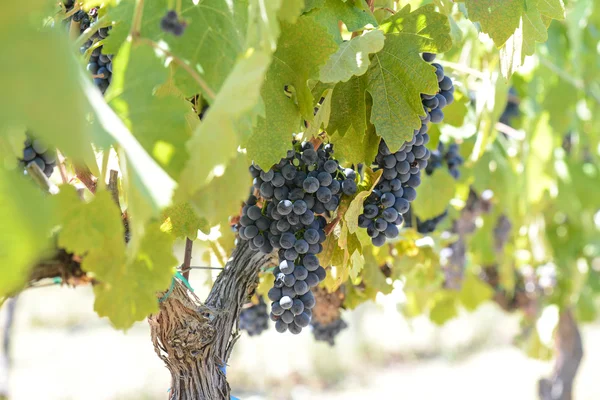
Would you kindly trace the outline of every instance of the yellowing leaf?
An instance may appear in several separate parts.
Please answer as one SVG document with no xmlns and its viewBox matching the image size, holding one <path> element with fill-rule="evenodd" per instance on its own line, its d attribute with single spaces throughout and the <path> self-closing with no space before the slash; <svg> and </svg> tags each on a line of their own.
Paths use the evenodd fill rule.
<svg viewBox="0 0 600 400">
<path fill-rule="evenodd" d="M 355 233 L 358 228 L 358 218 L 361 213 L 362 215 L 363 205 L 365 200 L 372 192 L 372 191 L 376 186 L 384 170 L 380 170 L 374 173 L 370 168 L 366 168 L 365 173 L 365 178 L 358 186 L 358 191 L 355 197 L 350 204 L 345 214 L 344 218 L 346 222 L 346 225 L 350 233 Z"/>
<path fill-rule="evenodd" d="M 54 220 L 54 204 L 49 196 L 44 196 L 40 189 L 36 187 L 31 179 L 24 177 L 20 171 L 8 171 L 0 165 L 0 220 L 2 224 L 0 231 L 0 297 L 3 297 L 20 288 L 27 280 L 29 271 L 43 251 L 48 248 L 51 228 Z"/>
</svg>

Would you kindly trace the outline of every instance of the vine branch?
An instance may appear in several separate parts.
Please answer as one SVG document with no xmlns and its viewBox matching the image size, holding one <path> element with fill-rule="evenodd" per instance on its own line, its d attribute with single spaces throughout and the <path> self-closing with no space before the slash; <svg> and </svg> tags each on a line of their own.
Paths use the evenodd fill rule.
<svg viewBox="0 0 600 400">
<path fill-rule="evenodd" d="M 190 265 L 191 265 L 193 242 L 191 239 L 187 238 L 186 239 L 184 258 L 184 261 L 182 267 L 182 272 L 183 276 L 187 279 L 189 279 L 189 274 L 191 269 Z"/>
</svg>

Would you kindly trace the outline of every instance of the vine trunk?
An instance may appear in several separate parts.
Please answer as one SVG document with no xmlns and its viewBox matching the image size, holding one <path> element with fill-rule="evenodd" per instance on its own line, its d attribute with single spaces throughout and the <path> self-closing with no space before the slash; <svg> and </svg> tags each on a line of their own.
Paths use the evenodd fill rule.
<svg viewBox="0 0 600 400">
<path fill-rule="evenodd" d="M 225 267 L 216 280 L 204 304 L 180 282 L 176 281 L 172 293 L 161 303 L 159 312 L 149 318 L 152 340 L 156 353 L 164 361 L 172 376 L 171 387 L 169 393 L 169 400 L 217 400 L 230 398 L 230 388 L 226 378 L 225 367 L 234 345 L 239 336 L 238 324 L 240 311 L 257 285 L 259 271 L 272 262 L 272 255 L 267 255 L 251 250 L 246 242 L 239 241 Z"/>
</svg>

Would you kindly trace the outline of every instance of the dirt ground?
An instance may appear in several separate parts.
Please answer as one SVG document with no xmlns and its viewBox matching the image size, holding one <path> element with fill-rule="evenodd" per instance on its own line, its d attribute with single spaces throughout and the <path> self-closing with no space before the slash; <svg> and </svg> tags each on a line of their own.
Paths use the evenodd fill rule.
<svg viewBox="0 0 600 400">
<path fill-rule="evenodd" d="M 234 395 L 244 400 L 305 400 L 404 399 L 435 400 L 443 399 L 535 400 L 537 379 L 551 372 L 551 364 L 527 358 L 523 352 L 511 345 L 511 339 L 518 330 L 518 319 L 503 313 L 492 305 L 485 305 L 473 314 L 465 314 L 440 328 L 423 319 L 405 321 L 396 310 L 397 299 L 387 298 L 378 304 L 366 305 L 344 316 L 351 327 L 341 334 L 334 348 L 314 341 L 309 330 L 298 336 L 276 334 L 272 328 L 258 338 L 242 337 L 235 349 L 227 370 Z M 68 400 L 167 399 L 170 377 L 150 344 L 148 324 L 141 322 L 125 333 L 114 330 L 105 319 L 99 319 L 93 311 L 93 296 L 90 289 L 43 288 L 26 291 L 18 300 L 12 347 L 12 366 L 9 378 L 12 400 Z M 575 400 L 599 400 L 600 392 L 597 376 L 600 369 L 600 323 L 582 328 L 586 355 L 576 382 Z"/>
</svg>

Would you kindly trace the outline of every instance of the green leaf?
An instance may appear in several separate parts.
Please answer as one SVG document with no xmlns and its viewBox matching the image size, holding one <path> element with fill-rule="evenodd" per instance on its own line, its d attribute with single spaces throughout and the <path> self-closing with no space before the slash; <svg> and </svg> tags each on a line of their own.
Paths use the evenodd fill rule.
<svg viewBox="0 0 600 400">
<path fill-rule="evenodd" d="M 0 297 L 6 296 L 18 289 L 27 281 L 29 271 L 43 251 L 49 247 L 50 230 L 54 222 L 54 204 L 49 196 L 44 196 L 41 190 L 35 186 L 30 178 L 23 176 L 22 171 L 9 171 L 0 165 L 0 220 L 2 224 L 0 231 L 0 290 Z"/>
<path fill-rule="evenodd" d="M 334 145 L 335 149 L 336 159 L 342 162 L 356 165 L 360 163 L 370 165 L 374 160 L 377 153 L 380 139 L 377 135 L 372 125 L 369 125 L 369 129 L 364 132 L 355 131 L 352 126 L 343 137 L 338 134 L 330 136 L 330 140 Z"/>
<path fill-rule="evenodd" d="M 351 128 L 356 135 L 361 135 L 367 130 L 367 116 L 365 100 L 366 80 L 364 76 L 360 77 L 353 76 L 348 82 L 340 82 L 334 86 L 331 102 L 331 114 L 328 126 L 328 132 L 332 134 L 336 133 L 343 137 Z"/>
<path fill-rule="evenodd" d="M 190 158 L 181 175 L 179 189 L 176 195 L 178 200 L 182 201 L 210 184 L 219 169 L 226 168 L 229 162 L 236 156 L 238 148 L 251 129 L 251 120 L 256 110 L 256 105 L 259 100 L 259 93 L 269 61 L 269 56 L 261 51 L 256 51 L 246 58 L 240 58 L 231 74 L 219 92 L 215 101 L 206 114 L 202 122 L 196 130 L 187 145 Z"/>
<path fill-rule="evenodd" d="M 372 254 L 366 254 L 365 257 L 366 261 L 362 273 L 363 280 L 365 284 L 369 288 L 373 289 L 374 295 L 379 292 L 383 294 L 389 294 L 393 289 L 392 284 L 388 283 L 385 276 L 381 270 L 379 266 L 372 257 Z"/>
<path fill-rule="evenodd" d="M 444 213 L 454 195 L 456 187 L 456 183 L 454 179 L 445 168 L 436 171 L 431 176 L 423 176 L 421 185 L 417 189 L 417 199 L 415 202 L 415 212 L 421 220 L 427 220 Z"/>
<path fill-rule="evenodd" d="M 243 201 L 248 196 L 248 189 L 251 185 L 246 158 L 243 154 L 239 154 L 236 158 L 232 160 L 223 175 L 214 178 L 211 183 L 194 195 L 190 201 L 198 216 L 208 222 L 210 227 L 220 224 L 226 229 L 225 225 L 227 224 L 229 215 L 238 215 Z"/>
<path fill-rule="evenodd" d="M 354 75 L 358 76 L 362 75 L 366 72 L 370 62 L 369 55 L 378 52 L 383 48 L 385 37 L 382 31 L 374 30 L 365 33 L 341 44 L 339 48 L 321 68 L 320 73 L 320 81 L 328 83 L 342 82 L 346 82 Z"/>
<path fill-rule="evenodd" d="M 167 231 L 177 238 L 184 238 L 186 237 L 192 240 L 196 239 L 198 235 L 198 229 L 208 234 L 210 227 L 205 219 L 199 218 L 192 206 L 189 202 L 185 202 L 176 204 L 164 210 L 163 217 L 166 220 L 161 227 L 163 231 Z"/>
<path fill-rule="evenodd" d="M 307 140 L 313 137 L 317 137 L 321 133 L 322 129 L 320 128 L 326 129 L 328 125 L 331 112 L 331 104 L 332 90 L 328 88 L 323 94 L 323 101 L 315 115 L 314 120 L 310 123 L 308 127 L 304 133 L 304 139 Z"/>
<path fill-rule="evenodd" d="M 68 251 L 78 255 L 83 255 L 90 251 L 101 251 L 106 242 L 110 242 L 113 238 L 117 238 L 116 243 L 122 243 L 118 250 L 124 250 L 124 228 L 120 212 L 110 193 L 106 191 L 98 191 L 92 201 L 87 204 L 81 201 L 74 187 L 67 185 L 62 185 L 60 193 L 56 196 L 59 203 L 58 217 L 61 222 L 62 227 L 58 237 L 58 245 Z"/>
<path fill-rule="evenodd" d="M 278 12 L 278 17 L 283 21 L 291 23 L 295 23 L 305 7 L 304 0 L 285 0 L 285 7 L 281 7 Z"/>
<path fill-rule="evenodd" d="M 471 273 L 467 273 L 462 283 L 461 290 L 459 294 L 459 299 L 462 305 L 469 311 L 473 311 L 481 304 L 491 299 L 494 293 L 492 289 L 489 285 L 482 281 L 475 275 Z"/>
<path fill-rule="evenodd" d="M 373 107 L 370 120 L 375 126 L 378 134 L 385 139 L 390 150 L 395 151 L 406 141 L 411 138 L 415 129 L 419 129 L 421 125 L 420 116 L 425 116 L 420 96 L 421 93 L 435 94 L 439 89 L 433 66 L 423 61 L 419 53 L 426 51 L 443 52 L 451 47 L 451 40 L 447 18 L 443 15 L 436 12 L 433 4 L 419 8 L 411 13 L 409 5 L 395 15 L 381 28 L 387 32 L 385 44 L 382 50 L 374 55 L 367 74 L 367 89 L 373 98 Z"/>
<path fill-rule="evenodd" d="M 205 0 L 201 2 L 190 0 L 182 1 L 181 17 L 186 20 L 187 26 L 183 35 L 179 37 L 162 31 L 158 22 L 171 7 L 169 0 L 159 0 L 145 3 L 142 17 L 141 36 L 157 42 L 164 42 L 171 53 L 187 64 L 192 69 L 199 74 L 213 93 L 217 93 L 233 68 L 238 56 L 244 52 L 246 43 L 245 33 L 248 7 L 247 1 L 239 2 L 232 6 L 227 0 Z M 107 39 L 104 51 L 116 53 L 128 36 L 133 18 L 134 2 L 121 2 L 118 7 L 111 10 L 109 16 L 118 22 Z M 193 77 L 183 67 L 176 66 L 174 80 L 187 98 L 197 93 L 207 94 Z"/>
<path fill-rule="evenodd" d="M 319 68 L 338 47 L 326 33 L 324 29 L 311 18 L 302 15 L 296 24 L 290 25 L 282 22 L 282 34 L 264 83 L 261 92 L 265 105 L 265 117 L 258 117 L 257 125 L 247 144 L 248 157 L 253 160 L 260 166 L 267 169 L 284 157 L 289 148 L 293 133 L 300 131 L 301 115 L 308 121 L 313 121 L 313 97 L 307 83 L 308 79 L 317 79 Z M 286 86 L 294 88 L 298 102 L 298 107 L 284 92 Z M 310 47 L 305 45 L 311 43 Z"/>
<path fill-rule="evenodd" d="M 184 143 L 190 138 L 190 128 L 185 116 L 193 110 L 191 104 L 180 95 L 176 95 L 177 89 L 172 87 L 172 82 L 169 78 L 169 72 L 150 46 L 142 45 L 132 45 L 128 44 L 122 47 L 114 62 L 112 80 L 111 84 L 106 94 L 106 98 L 110 105 L 126 124 L 139 142 L 170 176 L 176 179 L 179 175 L 188 158 Z M 156 92 L 157 87 L 169 84 L 170 89 L 163 86 L 159 96 Z"/>
<path fill-rule="evenodd" d="M 458 316 L 457 299 L 456 293 L 447 290 L 443 290 L 436 293 L 431 301 L 431 307 L 429 313 L 430 320 L 436 324 L 441 325 L 445 324 L 448 321 Z"/>
<path fill-rule="evenodd" d="M 57 197 L 59 204 L 59 217 L 62 226 L 58 236 L 58 245 L 84 258 L 80 267 L 85 271 L 91 273 L 101 282 L 94 287 L 96 295 L 95 309 L 100 316 L 107 316 L 116 328 L 125 329 L 158 309 L 156 296 L 156 292 L 167 288 L 177 260 L 172 253 L 173 237 L 161 231 L 157 222 L 145 226 L 144 233 L 134 254 L 129 257 L 126 251 L 124 235 L 124 228 L 119 209 L 112 199 L 112 195 L 106 191 L 97 191 L 91 203 L 85 203 L 79 200 L 74 187 L 70 186 L 63 186 Z"/>
<path fill-rule="evenodd" d="M 357 193 L 351 202 L 344 216 L 346 223 L 346 225 L 350 233 L 355 233 L 358 229 L 358 218 L 361 213 L 362 215 L 364 201 L 372 192 L 372 191 L 376 186 L 384 170 L 373 172 L 370 168 L 366 168 L 364 174 L 365 177 L 363 181 L 359 183 Z"/>
<path fill-rule="evenodd" d="M 179 262 L 172 252 L 173 238 L 169 235 L 161 231 L 157 223 L 148 225 L 139 250 L 134 260 L 128 263 L 115 263 L 105 264 L 114 260 L 106 259 L 105 255 L 94 252 L 95 257 L 88 256 L 84 258 L 85 270 L 103 270 L 107 264 L 110 268 L 102 283 L 94 286 L 95 299 L 94 310 L 102 317 L 108 317 L 113 325 L 119 329 L 127 329 L 137 321 L 141 321 L 149 315 L 158 311 L 158 305 L 157 292 L 163 291 L 167 289 L 174 273 L 174 268 Z"/>
<path fill-rule="evenodd" d="M 343 41 L 339 28 L 338 21 L 342 20 L 349 32 L 354 32 L 359 30 L 370 24 L 376 27 L 377 22 L 373 15 L 366 9 L 351 2 L 346 2 L 342 0 L 326 0 L 320 2 L 317 9 L 312 11 L 308 14 L 315 19 L 318 23 L 323 25 L 331 37 L 335 38 L 339 44 Z M 365 0 L 357 0 L 357 2 L 363 3 Z"/>
<path fill-rule="evenodd" d="M 508 78 L 517 69 L 523 64 L 525 56 L 534 54 L 536 42 L 543 42 L 547 40 L 547 26 L 551 19 L 564 19 L 564 7 L 561 0 L 508 0 L 504 1 L 494 0 L 466 0 L 466 5 L 468 9 L 470 19 L 474 22 L 479 22 L 483 32 L 489 34 L 496 46 L 501 49 L 501 68 L 504 76 Z"/>
<path fill-rule="evenodd" d="M 246 44 L 248 48 L 255 48 L 262 49 L 271 53 L 275 51 L 277 44 L 277 40 L 280 34 L 279 22 L 277 18 L 277 14 L 283 0 L 275 0 L 266 2 L 261 0 L 250 0 L 248 8 L 248 28 L 246 40 Z M 283 15 L 284 19 L 288 15 Z"/>
<path fill-rule="evenodd" d="M 97 169 L 91 145 L 91 127 L 86 118 L 90 109 L 80 85 L 83 78 L 83 73 L 69 42 L 66 30 L 40 28 L 42 19 L 38 12 L 42 5 L 30 0 L 21 3 L 19 7 L 2 9 L 2 23 L 0 29 L 0 44 L 2 51 L 0 58 L 0 82 L 4 95 L 0 109 L 0 120 L 3 128 L 0 135 L 4 135 L 7 128 L 23 131 L 28 130 L 48 144 L 58 148 L 73 160 L 87 163 L 94 173 Z M 20 8 L 29 9 L 30 13 L 23 13 Z"/>
<path fill-rule="evenodd" d="M 499 49 L 513 34 L 518 27 L 527 8 L 531 7 L 533 4 L 525 4 L 533 2 L 523 0 L 466 0 L 466 4 L 468 11 L 470 20 L 474 22 L 479 22 L 481 26 L 481 30 L 492 38 Z"/>
</svg>

